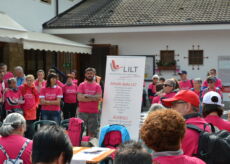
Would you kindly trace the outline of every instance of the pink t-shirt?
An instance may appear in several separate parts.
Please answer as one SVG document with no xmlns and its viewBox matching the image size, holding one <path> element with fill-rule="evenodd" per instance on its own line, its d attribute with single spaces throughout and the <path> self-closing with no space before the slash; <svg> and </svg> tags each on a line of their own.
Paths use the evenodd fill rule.
<svg viewBox="0 0 230 164">
<path fill-rule="evenodd" d="M 79 85 L 78 90 L 77 92 L 83 94 L 94 95 L 101 94 L 102 92 L 101 87 L 98 83 L 94 82 L 93 83 L 89 83 L 86 81 L 84 82 L 83 82 Z M 98 101 L 83 102 L 79 101 L 79 112 L 90 113 L 96 113 L 100 112 L 98 110 Z"/>
<path fill-rule="evenodd" d="M 182 141 L 182 148 L 184 152 L 185 155 L 192 156 L 197 153 L 198 149 L 199 135 L 199 133 L 191 129 L 188 129 L 187 127 L 185 134 L 185 135 Z M 186 120 L 186 124 L 192 124 L 200 128 L 200 129 L 204 129 L 204 124 L 207 123 L 203 118 L 199 117 L 193 117 L 195 118 L 190 118 Z M 210 132 L 210 127 L 206 127 L 206 130 Z"/>
<path fill-rule="evenodd" d="M 67 85 L 66 85 L 62 88 L 63 92 L 64 102 L 67 103 L 76 103 L 77 101 L 77 85 L 74 84 L 69 86 Z"/>
<path fill-rule="evenodd" d="M 36 88 L 39 94 L 42 87 L 43 89 L 46 85 L 46 80 L 43 80 L 40 84 L 38 80 L 34 80 L 36 81 L 34 83 Z"/>
<path fill-rule="evenodd" d="M 39 98 L 42 99 L 40 98 L 44 98 L 44 99 L 49 101 L 50 100 L 57 100 L 57 98 L 62 98 L 63 96 L 62 89 L 58 86 L 55 85 L 53 88 L 48 87 L 42 88 L 40 94 Z M 60 105 L 42 105 L 41 109 L 43 110 L 54 111 L 60 111 Z"/>
<path fill-rule="evenodd" d="M 8 72 L 4 75 L 3 80 L 4 78 L 5 87 L 8 88 L 8 79 L 15 77 L 14 76 L 12 72 Z"/>
<path fill-rule="evenodd" d="M 179 81 L 179 88 L 182 90 L 188 90 L 194 87 L 193 86 L 192 82 L 193 84 L 192 80 L 187 80 L 185 81 Z"/>
<path fill-rule="evenodd" d="M 197 157 L 192 157 L 185 155 L 179 155 L 175 156 L 162 156 L 158 157 L 153 160 L 153 164 L 205 164 L 205 162 L 200 159 L 196 158 Z"/>
<path fill-rule="evenodd" d="M 16 159 L 17 156 L 23 145 L 26 141 L 27 139 L 19 135 L 9 135 L 11 136 L 4 137 L 0 137 L 0 145 L 2 145 L 6 151 L 10 158 L 15 159 Z M 22 155 L 21 158 L 22 159 L 24 164 L 31 164 L 32 145 L 32 141 L 30 141 Z M 6 161 L 6 157 L 2 151 L 0 149 L 0 163 L 2 164 L 5 159 Z"/>
<path fill-rule="evenodd" d="M 156 93 L 156 85 L 152 83 L 150 85 L 149 83 L 148 89 L 149 89 L 153 92 L 151 93 Z M 153 96 L 149 96 L 149 97 L 152 101 L 153 97 Z"/>
<path fill-rule="evenodd" d="M 222 87 L 222 80 L 218 78 L 216 78 L 216 81 L 215 86 L 221 89 Z M 207 80 L 205 80 L 202 85 L 202 87 L 208 87 L 208 85 Z"/>
<path fill-rule="evenodd" d="M 22 96 L 20 89 L 19 91 L 19 89 L 16 91 L 10 90 L 12 89 L 7 89 L 7 90 L 4 95 L 5 101 L 5 108 L 6 110 L 10 110 L 18 108 L 21 108 L 21 105 L 11 105 L 6 101 L 8 97 L 9 98 L 12 100 L 17 100 L 23 97 Z"/>
<path fill-rule="evenodd" d="M 165 99 L 174 97 L 176 94 L 176 92 L 172 92 L 168 93 L 165 93 L 162 98 L 164 98 Z M 152 103 L 152 104 L 157 103 L 162 104 L 161 99 L 161 97 L 159 96 L 157 96 L 153 98 Z"/>
<path fill-rule="evenodd" d="M 221 130 L 225 130 L 230 131 L 230 122 L 228 121 L 223 120 L 223 119 L 218 116 L 214 115 L 207 115 L 209 116 L 205 117 L 205 119 L 207 122 L 212 124 L 217 127 Z"/>
</svg>

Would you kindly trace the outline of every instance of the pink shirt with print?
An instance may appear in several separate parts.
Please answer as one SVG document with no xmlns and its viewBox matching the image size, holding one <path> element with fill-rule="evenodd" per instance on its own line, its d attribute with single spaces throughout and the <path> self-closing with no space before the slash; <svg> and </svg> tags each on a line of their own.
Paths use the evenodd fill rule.
<svg viewBox="0 0 230 164">
<path fill-rule="evenodd" d="M 19 89 L 16 91 L 10 90 L 12 89 L 7 89 L 4 95 L 5 103 L 5 108 L 6 110 L 10 110 L 18 108 L 21 108 L 21 105 L 10 105 L 7 101 L 6 102 L 7 98 L 9 98 L 14 101 L 14 100 L 18 100 L 23 97 L 22 96 L 20 89 L 19 91 Z"/>
<path fill-rule="evenodd" d="M 196 154 L 198 150 L 199 134 L 198 132 L 191 129 L 186 128 L 186 129 L 185 135 L 182 141 L 182 148 L 184 152 L 184 154 L 190 156 L 194 156 L 194 154 Z M 207 123 L 203 118 L 199 117 L 193 117 L 195 118 L 190 118 L 186 120 L 186 124 L 192 124 L 200 128 L 200 129 L 204 129 L 204 124 L 208 124 Z M 210 132 L 210 127 L 207 127 L 206 130 Z"/>
<path fill-rule="evenodd" d="M 193 86 L 192 82 L 193 84 L 192 80 L 188 80 L 184 81 L 180 80 L 182 81 L 179 81 L 179 88 L 182 90 L 188 90 L 194 87 Z"/>
<path fill-rule="evenodd" d="M 76 103 L 77 101 L 77 87 L 78 89 L 77 85 L 73 84 L 71 85 L 67 85 L 67 84 L 62 88 L 63 92 L 64 102 L 67 103 Z"/>
<path fill-rule="evenodd" d="M 11 136 L 4 137 L 0 137 L 0 145 L 2 145 L 6 151 L 10 158 L 15 159 L 16 159 L 17 156 L 23 145 L 26 141 L 27 139 L 19 135 L 9 135 Z M 28 145 L 22 155 L 21 158 L 23 160 L 23 164 L 31 164 L 32 145 L 32 141 L 30 141 Z M 2 151 L 0 151 L 0 163 L 2 164 L 5 159 L 6 161 L 6 156 L 4 155 Z"/>
<path fill-rule="evenodd" d="M 153 164 L 205 164 L 205 162 L 200 159 L 196 158 L 197 157 L 192 157 L 185 155 L 179 155 L 175 156 L 162 156 L 158 157 L 153 160 Z"/>
<path fill-rule="evenodd" d="M 55 85 L 55 86 L 51 88 L 49 87 L 42 88 L 40 94 L 39 98 L 42 99 L 40 98 L 44 98 L 44 99 L 49 101 L 52 100 L 57 100 L 57 98 L 62 98 L 63 96 L 62 89 L 58 86 Z M 43 110 L 52 111 L 60 111 L 60 105 L 42 105 L 41 109 Z"/>
<path fill-rule="evenodd" d="M 93 83 L 89 83 L 86 81 L 84 82 L 83 82 L 79 85 L 78 90 L 77 92 L 83 94 L 94 95 L 101 94 L 102 92 L 101 87 L 98 83 L 94 82 Z M 98 107 L 98 101 L 82 102 L 79 101 L 79 112 L 90 113 L 97 113 L 99 112 Z"/>
<path fill-rule="evenodd" d="M 209 116 L 205 117 L 205 119 L 207 122 L 212 124 L 217 127 L 221 130 L 225 130 L 230 131 L 230 122 L 228 121 L 223 120 L 223 119 L 218 116 L 214 115 L 207 115 Z"/>
</svg>

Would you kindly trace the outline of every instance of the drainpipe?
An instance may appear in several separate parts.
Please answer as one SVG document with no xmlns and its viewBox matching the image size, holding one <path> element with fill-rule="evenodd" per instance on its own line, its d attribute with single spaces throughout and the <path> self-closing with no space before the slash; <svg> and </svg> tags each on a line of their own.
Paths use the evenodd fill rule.
<svg viewBox="0 0 230 164">
<path fill-rule="evenodd" d="M 59 0 L 56 0 L 56 18 L 58 16 L 59 12 Z"/>
</svg>

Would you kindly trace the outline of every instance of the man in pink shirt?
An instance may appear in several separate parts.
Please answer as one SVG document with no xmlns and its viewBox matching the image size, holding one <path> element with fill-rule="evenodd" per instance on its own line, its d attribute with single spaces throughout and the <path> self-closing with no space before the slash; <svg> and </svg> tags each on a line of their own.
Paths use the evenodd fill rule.
<svg viewBox="0 0 230 164">
<path fill-rule="evenodd" d="M 216 77 L 217 71 L 216 73 L 216 69 L 211 69 L 208 73 L 210 74 L 208 75 L 216 79 L 215 86 L 219 88 L 220 89 L 222 89 L 222 80 Z M 208 87 L 208 83 L 207 80 L 205 80 L 202 85 L 203 89 Z"/>
<path fill-rule="evenodd" d="M 87 68 L 85 71 L 85 81 L 80 84 L 78 88 L 78 93 L 77 97 L 79 102 L 79 116 L 85 123 L 87 127 L 87 134 L 91 137 L 96 137 L 97 133 L 98 124 L 99 102 L 101 100 L 102 96 L 102 90 L 100 85 L 94 81 L 95 72 L 96 72 L 94 68 Z"/>
<path fill-rule="evenodd" d="M 200 102 L 199 98 L 195 92 L 188 90 L 181 90 L 172 98 L 167 99 L 163 99 L 162 102 L 164 106 L 171 107 L 175 110 L 179 112 L 186 120 L 186 124 L 191 124 L 195 125 L 201 129 L 204 129 L 204 124 L 208 124 L 207 123 L 203 118 L 202 119 L 199 113 L 199 106 Z M 197 152 L 198 150 L 199 136 L 198 132 L 195 131 L 187 128 L 186 131 L 185 136 L 182 141 L 182 148 L 185 154 L 190 156 L 194 156 Z M 210 131 L 210 127 L 206 127 L 208 128 L 204 130 Z"/>
<path fill-rule="evenodd" d="M 11 72 L 7 72 L 7 65 L 4 63 L 0 63 L 0 72 L 3 72 L 4 73 L 4 77 L 3 77 L 6 89 L 8 87 L 7 80 L 14 77 L 13 73 Z"/>
<path fill-rule="evenodd" d="M 180 90 L 188 90 L 192 88 L 193 88 L 193 83 L 191 79 L 190 81 L 187 77 L 187 71 L 183 71 L 185 70 L 182 71 L 178 73 L 180 75 L 180 79 L 181 79 L 179 82 L 179 86 Z"/>
</svg>

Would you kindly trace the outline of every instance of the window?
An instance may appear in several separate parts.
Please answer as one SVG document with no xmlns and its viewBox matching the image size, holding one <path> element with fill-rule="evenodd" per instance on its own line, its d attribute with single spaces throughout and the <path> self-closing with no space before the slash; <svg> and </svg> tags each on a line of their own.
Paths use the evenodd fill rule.
<svg viewBox="0 0 230 164">
<path fill-rule="evenodd" d="M 159 61 L 158 66 L 175 66 L 176 64 L 175 58 L 175 54 L 174 50 L 164 50 L 160 51 L 160 63 Z"/>
<path fill-rule="evenodd" d="M 42 0 L 40 1 L 46 3 L 51 4 L 51 1 L 53 0 Z"/>
<path fill-rule="evenodd" d="M 203 50 L 189 50 L 189 55 L 188 59 L 189 61 L 189 65 L 203 65 Z"/>
</svg>

